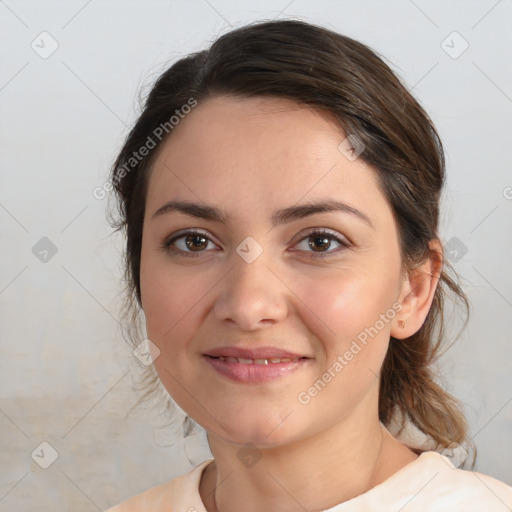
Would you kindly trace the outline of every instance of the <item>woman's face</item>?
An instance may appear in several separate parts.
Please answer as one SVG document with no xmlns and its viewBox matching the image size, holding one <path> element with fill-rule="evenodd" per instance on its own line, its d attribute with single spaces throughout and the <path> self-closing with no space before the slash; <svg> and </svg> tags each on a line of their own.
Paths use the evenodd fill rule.
<svg viewBox="0 0 512 512">
<path fill-rule="evenodd" d="M 273 98 L 244 98 L 216 97 L 202 102 L 176 126 L 155 160 L 147 194 L 141 257 L 141 292 L 148 337 L 161 351 L 154 364 L 162 383 L 181 408 L 210 433 L 232 442 L 272 446 L 312 436 L 354 415 L 376 418 L 379 374 L 386 353 L 391 331 L 395 329 L 403 280 L 397 230 L 390 207 L 378 185 L 376 172 L 354 153 L 346 152 L 345 135 L 332 118 L 289 100 Z M 171 201 L 197 204 L 194 215 L 170 206 L 154 214 Z M 305 205 L 338 201 L 340 209 L 320 212 Z M 193 228 L 201 234 L 186 235 Z"/>
</svg>

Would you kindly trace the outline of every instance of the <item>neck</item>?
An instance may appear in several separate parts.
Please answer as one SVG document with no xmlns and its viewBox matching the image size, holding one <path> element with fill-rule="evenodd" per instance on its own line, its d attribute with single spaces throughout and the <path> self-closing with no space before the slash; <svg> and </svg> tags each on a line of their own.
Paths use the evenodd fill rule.
<svg viewBox="0 0 512 512">
<path fill-rule="evenodd" d="M 364 423 L 349 421 L 314 436 L 283 446 L 258 450 L 259 460 L 249 467 L 242 465 L 239 457 L 240 445 L 233 445 L 216 436 L 209 435 L 210 447 L 216 461 L 206 467 L 200 486 L 200 494 L 208 512 L 221 512 L 273 510 L 277 512 L 291 512 L 301 508 L 307 510 L 325 510 L 360 495 L 382 482 L 392 474 L 418 456 L 395 439 L 375 418 L 373 422 Z"/>
</svg>

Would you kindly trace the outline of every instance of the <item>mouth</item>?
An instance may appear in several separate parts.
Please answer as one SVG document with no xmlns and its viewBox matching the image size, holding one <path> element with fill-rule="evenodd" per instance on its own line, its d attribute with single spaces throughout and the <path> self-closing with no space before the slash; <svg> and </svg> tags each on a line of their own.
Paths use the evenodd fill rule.
<svg viewBox="0 0 512 512">
<path fill-rule="evenodd" d="M 220 347 L 203 354 L 204 358 L 215 371 L 224 377 L 239 383 L 252 384 L 260 384 L 288 376 L 300 369 L 310 365 L 313 358 L 271 347 L 265 347 L 250 349 L 244 349 L 236 347 Z"/>
<path fill-rule="evenodd" d="M 261 365 L 276 364 L 283 363 L 296 362 L 303 359 L 310 359 L 306 356 L 290 358 L 291 357 L 275 358 L 277 357 L 257 358 L 256 359 L 228 356 L 220 356 L 216 357 L 206 354 L 206 356 L 212 359 L 216 359 L 220 361 L 225 361 L 230 363 L 250 365 Z"/>
<path fill-rule="evenodd" d="M 233 346 L 225 346 L 211 349 L 204 354 L 209 357 L 216 358 L 232 358 L 234 363 L 236 358 L 241 364 L 271 364 L 274 362 L 287 362 L 309 357 L 303 354 L 296 353 L 271 346 L 263 347 L 244 348 Z"/>
</svg>

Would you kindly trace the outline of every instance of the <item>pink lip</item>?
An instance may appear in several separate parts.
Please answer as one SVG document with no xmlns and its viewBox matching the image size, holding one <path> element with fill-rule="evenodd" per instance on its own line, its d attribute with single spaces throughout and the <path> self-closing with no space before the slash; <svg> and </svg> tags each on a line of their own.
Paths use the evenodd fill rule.
<svg viewBox="0 0 512 512">
<path fill-rule="evenodd" d="M 272 347 L 265 347 L 250 349 L 245 349 L 233 347 L 221 347 L 211 350 L 204 354 L 205 360 L 220 374 L 234 381 L 249 384 L 259 384 L 267 382 L 287 376 L 293 373 L 303 367 L 310 364 L 311 358 Z M 298 361 L 293 361 L 278 363 L 274 363 L 268 362 L 268 364 L 242 363 L 217 359 L 222 356 L 227 358 L 230 357 L 248 359 L 270 359 L 277 358 L 282 359 L 286 358 L 295 359 L 299 358 Z"/>
</svg>

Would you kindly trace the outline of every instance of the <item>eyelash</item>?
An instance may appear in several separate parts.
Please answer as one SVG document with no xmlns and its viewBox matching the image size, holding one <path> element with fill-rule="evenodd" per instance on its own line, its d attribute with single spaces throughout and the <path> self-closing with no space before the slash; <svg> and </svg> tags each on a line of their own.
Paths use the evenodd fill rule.
<svg viewBox="0 0 512 512">
<path fill-rule="evenodd" d="M 172 238 L 165 239 L 160 245 L 161 249 L 167 252 L 170 252 L 187 257 L 198 257 L 205 250 L 194 252 L 181 250 L 172 246 L 173 243 L 182 238 L 190 236 L 202 236 L 211 242 L 206 233 L 195 229 L 190 229 Z M 350 248 L 350 244 L 345 240 L 341 239 L 333 233 L 325 229 L 312 231 L 299 240 L 299 243 L 308 238 L 315 236 L 322 236 L 328 238 L 336 242 L 341 246 L 332 251 L 315 253 L 311 251 L 311 257 L 316 258 L 322 258 L 331 257 L 345 249 Z"/>
</svg>

